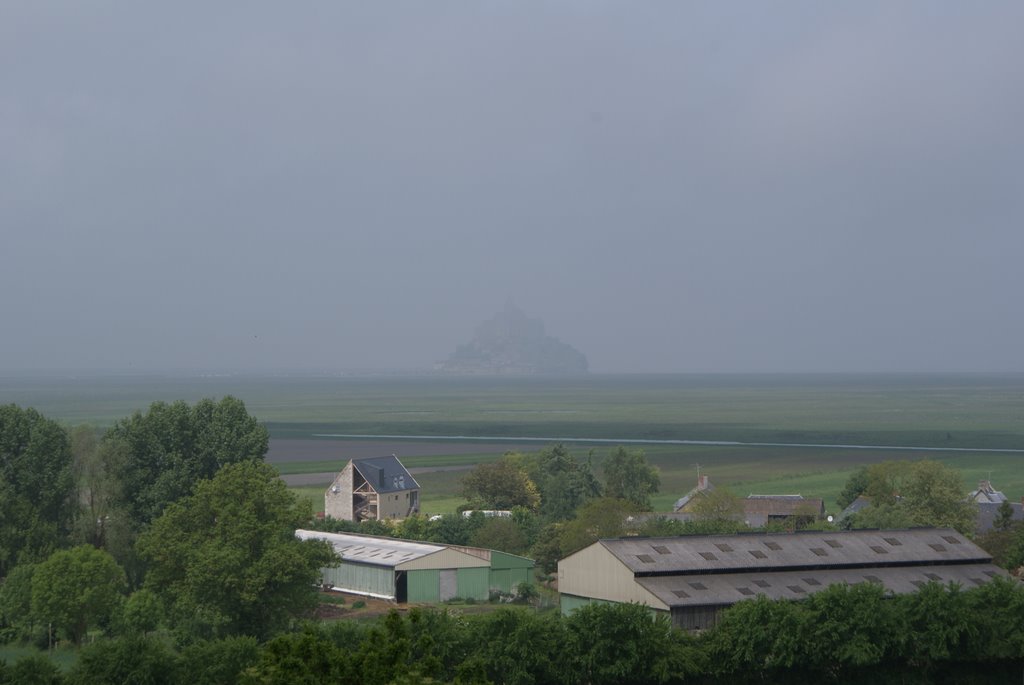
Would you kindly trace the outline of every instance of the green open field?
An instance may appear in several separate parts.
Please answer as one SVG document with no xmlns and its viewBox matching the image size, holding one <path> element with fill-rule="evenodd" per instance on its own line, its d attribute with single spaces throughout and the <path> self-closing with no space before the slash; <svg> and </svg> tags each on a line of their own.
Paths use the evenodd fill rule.
<svg viewBox="0 0 1024 685">
<path fill-rule="evenodd" d="M 331 434 L 606 439 L 629 445 L 630 440 L 689 440 L 928 447 L 974 450 L 1024 449 L 1024 375 L 653 375 L 562 378 L 335 377 L 241 376 L 179 377 L 161 376 L 0 378 L 0 402 L 31 406 L 70 425 L 87 421 L 103 427 L 155 401 L 236 395 L 269 427 L 273 440 L 325 441 L 323 456 L 276 462 L 284 474 L 310 474 L 333 471 L 345 457 L 342 440 L 320 437 Z M 825 497 L 829 510 L 850 472 L 861 464 L 888 459 L 934 458 L 962 469 L 968 486 L 990 475 L 995 485 L 1014 498 L 1024 495 L 1024 453 L 863 450 L 830 447 L 794 447 L 637 444 L 661 470 L 662 492 L 654 502 L 662 511 L 694 484 L 697 462 L 714 483 L 745 493 L 795 493 Z M 462 471 L 419 473 L 425 512 L 452 511 L 459 503 L 458 484 Z M 452 446 L 451 454 L 417 454 L 391 447 L 409 468 L 461 466 L 497 458 L 496 453 L 464 453 L 442 438 L 441 442 Z M 573 453 L 584 458 L 591 449 L 597 467 L 613 444 L 573 444 Z M 297 487 L 297 491 L 321 503 L 322 486 Z M 508 449 L 537 450 L 546 443 L 510 443 Z"/>
</svg>

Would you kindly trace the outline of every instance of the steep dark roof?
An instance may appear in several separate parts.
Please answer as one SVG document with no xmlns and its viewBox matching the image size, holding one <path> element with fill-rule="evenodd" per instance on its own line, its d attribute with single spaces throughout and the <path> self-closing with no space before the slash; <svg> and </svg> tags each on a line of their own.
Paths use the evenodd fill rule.
<svg viewBox="0 0 1024 685">
<path fill-rule="evenodd" d="M 838 519 L 842 520 L 871 506 L 871 503 L 869 498 L 863 495 L 858 495 L 855 500 L 851 503 L 839 514 Z"/>
<path fill-rule="evenodd" d="M 977 506 L 978 510 L 976 521 L 976 530 L 980 533 L 988 532 L 994 529 L 999 510 L 1002 503 L 982 502 L 978 502 Z M 1009 504 L 1012 510 L 1012 515 L 1011 520 L 1016 522 L 1024 520 L 1024 507 L 1021 503 L 1011 502 Z"/>
<path fill-rule="evenodd" d="M 419 484 L 395 456 L 390 456 L 352 460 L 353 466 L 373 488 L 378 493 L 401 491 L 420 488 Z"/>
</svg>

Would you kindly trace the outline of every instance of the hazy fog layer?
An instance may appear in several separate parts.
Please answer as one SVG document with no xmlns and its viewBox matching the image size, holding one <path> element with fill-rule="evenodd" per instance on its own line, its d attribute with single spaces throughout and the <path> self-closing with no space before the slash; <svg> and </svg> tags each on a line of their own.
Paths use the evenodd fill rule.
<svg viewBox="0 0 1024 685">
<path fill-rule="evenodd" d="M 592 371 L 1023 370 L 1021 296 L 1024 291 L 1024 2 L 504 2 L 115 3 L 10 1 L 0 5 L 0 369 L 276 369 L 426 367 L 447 356 L 510 298 L 555 336 L 587 353 Z"/>
</svg>

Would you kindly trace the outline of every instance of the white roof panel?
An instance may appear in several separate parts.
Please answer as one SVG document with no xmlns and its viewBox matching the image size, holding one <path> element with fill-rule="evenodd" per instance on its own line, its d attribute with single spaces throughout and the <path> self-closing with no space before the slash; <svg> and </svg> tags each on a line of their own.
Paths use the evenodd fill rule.
<svg viewBox="0 0 1024 685">
<path fill-rule="evenodd" d="M 446 547 L 432 544 L 385 538 L 373 538 L 365 536 L 340 533 L 332 533 L 304 530 L 296 530 L 296 536 L 301 539 L 321 539 L 331 543 L 335 551 L 345 561 L 358 562 L 382 566 L 394 566 L 444 550 Z"/>
</svg>

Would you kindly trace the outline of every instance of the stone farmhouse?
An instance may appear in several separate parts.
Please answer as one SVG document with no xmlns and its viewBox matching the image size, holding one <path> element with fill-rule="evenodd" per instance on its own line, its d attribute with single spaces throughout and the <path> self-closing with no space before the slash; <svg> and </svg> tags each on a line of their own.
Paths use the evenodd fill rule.
<svg viewBox="0 0 1024 685">
<path fill-rule="evenodd" d="M 419 485 L 395 455 L 381 457 L 350 460 L 332 482 L 325 493 L 325 517 L 353 521 L 403 519 L 420 512 Z"/>
</svg>

